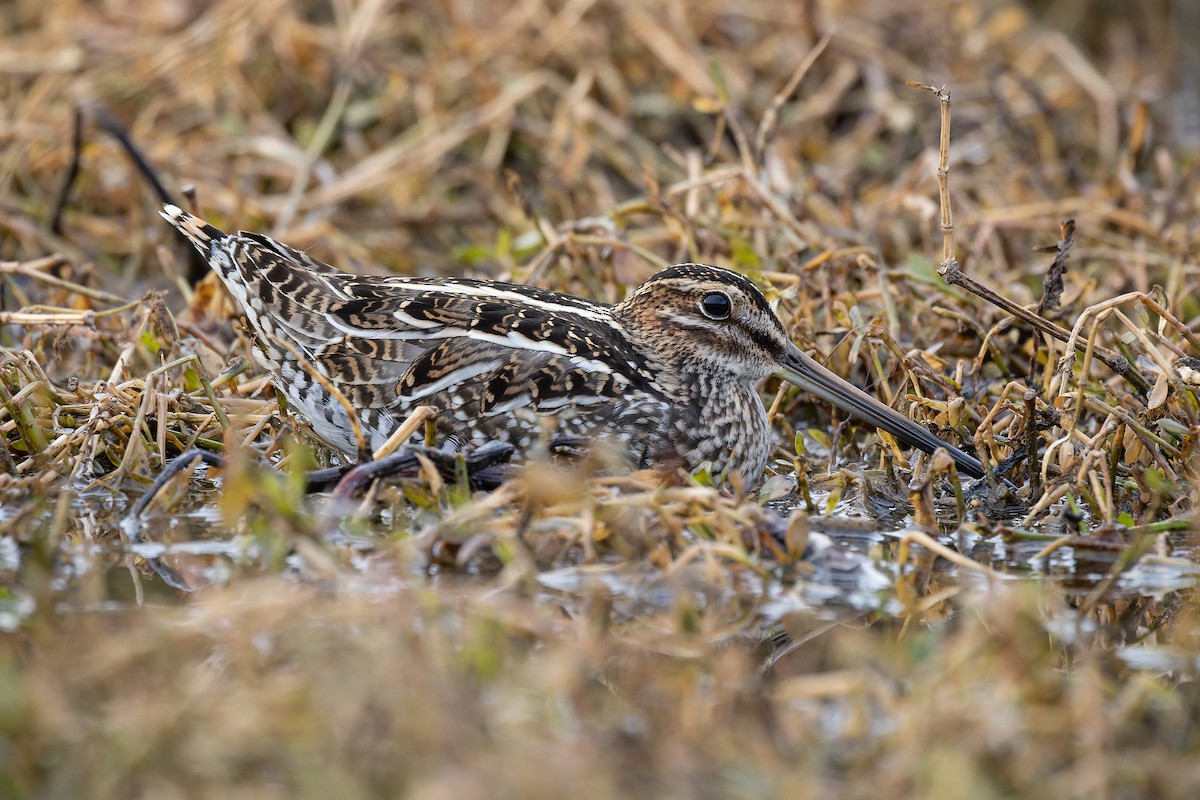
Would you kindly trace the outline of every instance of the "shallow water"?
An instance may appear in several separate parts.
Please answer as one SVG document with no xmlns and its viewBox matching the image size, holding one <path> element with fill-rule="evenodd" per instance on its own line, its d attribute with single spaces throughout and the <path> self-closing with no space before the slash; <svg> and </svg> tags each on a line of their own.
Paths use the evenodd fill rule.
<svg viewBox="0 0 1200 800">
<path fill-rule="evenodd" d="M 986 590 L 997 582 L 1032 581 L 1045 583 L 1084 603 L 1102 588 L 1105 603 L 1153 602 L 1195 586 L 1200 569 L 1194 562 L 1198 537 L 1192 532 L 1161 534 L 1135 563 L 1125 566 L 1126 548 L 1080 538 L 1047 551 L 1060 509 L 1053 509 L 1022 538 L 1002 526 L 947 524 L 934 540 L 980 565 L 971 569 L 931 555 L 915 543 L 906 564 L 898 562 L 902 538 L 915 529 L 906 504 L 882 493 L 822 490 L 810 496 L 819 513 L 809 515 L 809 551 L 801 562 L 788 566 L 757 555 L 745 566 L 706 553 L 704 537 L 688 535 L 697 548 L 691 561 L 677 561 L 668 568 L 610 551 L 590 563 L 578 552 L 536 569 L 536 602 L 560 606 L 566 614 L 584 614 L 600 598 L 616 619 L 634 620 L 678 612 L 682 605 L 728 628 L 727 635 L 743 639 L 778 637 L 784 624 L 905 615 L 912 589 L 927 597 L 952 596 L 958 589 Z M 184 603 L 190 593 L 273 572 L 288 581 L 313 582 L 344 592 L 383 599 L 430 586 L 441 592 L 509 591 L 514 579 L 488 541 L 475 542 L 479 555 L 456 568 L 411 544 L 422 536 L 422 511 L 387 505 L 367 523 L 353 516 L 354 507 L 334 508 L 327 495 L 313 495 L 294 513 L 310 522 L 313 539 L 261 525 L 229 524 L 222 517 L 220 479 L 210 481 L 200 472 L 169 514 L 152 507 L 139 521 L 127 517 L 133 495 L 99 486 L 76 487 L 53 566 L 52 585 L 61 612 L 118 610 L 149 602 Z M 37 607 L 32 595 L 17 587 L 0 602 L 0 629 L 15 630 Z M 0 570 L 11 576 L 21 572 L 22 551 L 11 536 L 0 538 Z M 1140 652 L 1125 659 L 1130 668 L 1163 669 L 1172 662 L 1169 653 Z M 800 507 L 798 500 L 783 498 L 768 505 L 783 517 Z M 33 526 L 54 525 L 55 506 L 48 501 Z M 12 506 L 0 508 L 0 524 L 19 513 Z M 1046 620 L 1047 630 L 1062 636 L 1061 622 Z M 953 512 L 952 498 L 942 498 L 941 506 Z"/>
</svg>

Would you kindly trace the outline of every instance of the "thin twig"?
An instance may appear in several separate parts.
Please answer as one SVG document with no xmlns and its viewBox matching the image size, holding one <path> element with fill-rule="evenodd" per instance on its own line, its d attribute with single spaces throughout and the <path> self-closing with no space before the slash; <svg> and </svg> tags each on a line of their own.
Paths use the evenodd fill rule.
<svg viewBox="0 0 1200 800">
<path fill-rule="evenodd" d="M 1040 331 L 1068 344 L 1081 353 L 1086 350 L 1086 344 L 1080 342 L 1070 331 L 1004 297 L 993 290 L 964 274 L 954 262 L 941 265 L 938 272 L 947 283 L 961 287 L 989 302 Z M 1150 385 L 1146 380 L 1129 362 L 1125 357 L 1109 349 L 1097 346 L 1094 355 L 1115 372 L 1127 380 L 1142 395 L 1149 393 Z"/>
<path fill-rule="evenodd" d="M 775 95 L 763 115 L 755 135 L 754 151 L 760 167 L 764 164 L 767 141 L 774 133 L 778 120 L 779 111 L 788 101 L 796 91 L 800 83 L 828 46 L 834 36 L 831 29 L 811 48 L 794 72 L 783 89 Z"/>
<path fill-rule="evenodd" d="M 127 302 L 126 298 L 59 278 L 43 271 L 69 262 L 67 258 L 59 254 L 52 255 L 26 262 L 0 262 L 0 274 L 20 275 L 42 283 L 69 291 L 101 302 L 122 304 Z"/>
<path fill-rule="evenodd" d="M 936 87 L 910 80 L 906 84 L 913 88 L 930 91 L 939 99 L 941 116 L 937 173 L 939 190 L 940 224 L 943 237 L 943 251 L 942 268 L 952 265 L 957 269 L 957 264 L 954 254 L 954 231 L 952 210 L 949 192 L 949 153 L 951 122 L 951 102 L 949 89 L 945 87 Z"/>
</svg>

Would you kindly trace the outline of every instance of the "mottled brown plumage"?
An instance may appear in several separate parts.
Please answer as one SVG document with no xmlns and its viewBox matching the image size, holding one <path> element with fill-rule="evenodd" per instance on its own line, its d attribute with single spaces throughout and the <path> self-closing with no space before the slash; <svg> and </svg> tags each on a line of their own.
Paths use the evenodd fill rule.
<svg viewBox="0 0 1200 800">
<path fill-rule="evenodd" d="M 345 408 L 297 363 L 296 352 L 344 394 L 355 410 L 371 448 L 381 445 L 416 404 L 438 408 L 438 432 L 445 447 L 466 447 L 493 440 L 510 441 L 522 455 L 544 434 L 543 417 L 555 419 L 551 447 L 574 449 L 605 439 L 634 466 L 710 466 L 714 474 L 756 481 L 766 467 L 772 437 L 756 383 L 775 372 L 927 452 L 945 446 L 966 474 L 981 475 L 980 463 L 816 364 L 793 345 L 759 290 L 742 275 L 720 268 L 695 264 L 676 265 L 654 275 L 616 306 L 526 286 L 455 278 L 365 277 L 344 273 L 258 233 L 226 234 L 172 205 L 162 215 L 186 235 L 211 264 L 239 304 L 256 336 L 256 357 L 322 441 L 345 454 L 355 454 L 356 444 Z"/>
</svg>

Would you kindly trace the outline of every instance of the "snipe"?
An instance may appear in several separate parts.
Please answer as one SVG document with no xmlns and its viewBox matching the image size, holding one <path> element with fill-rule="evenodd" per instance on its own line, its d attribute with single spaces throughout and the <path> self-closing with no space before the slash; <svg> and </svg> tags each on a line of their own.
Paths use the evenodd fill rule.
<svg viewBox="0 0 1200 800">
<path fill-rule="evenodd" d="M 697 264 L 679 264 L 653 275 L 619 304 L 611 305 L 522 285 L 453 278 L 366 277 L 347 274 L 259 233 L 228 234 L 170 204 L 161 213 L 205 256 L 239 304 L 256 338 L 255 356 L 323 442 L 350 456 L 357 450 L 346 410 L 308 371 L 313 369 L 342 392 L 355 410 L 371 449 L 383 443 L 416 404 L 436 406 L 440 445 L 467 448 L 493 440 L 509 441 L 522 454 L 544 435 L 543 417 L 555 417 L 550 449 L 575 449 L 597 439 L 608 441 L 635 466 L 696 468 L 708 461 L 715 475 L 739 473 L 746 482 L 756 482 L 765 469 L 772 443 L 766 412 L 754 385 L 774 372 L 818 397 L 928 453 L 944 446 L 964 474 L 982 477 L 980 462 L 819 365 L 792 343 L 762 294 L 747 278 L 725 269 Z"/>
</svg>

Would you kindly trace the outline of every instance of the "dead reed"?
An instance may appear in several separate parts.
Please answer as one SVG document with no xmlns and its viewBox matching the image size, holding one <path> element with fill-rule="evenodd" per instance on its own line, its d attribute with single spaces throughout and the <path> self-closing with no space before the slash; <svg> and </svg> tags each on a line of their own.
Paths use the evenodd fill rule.
<svg viewBox="0 0 1200 800">
<path fill-rule="evenodd" d="M 982 2 L 517 2 L 188 2 L 13 0 L 0 15 L 0 679 L 0 794 L 7 796 L 709 796 L 1195 796 L 1197 786 L 1195 498 L 1198 424 L 1197 173 L 1185 123 L 1200 105 L 1185 77 L 1188 12 L 1162 0 L 1130 20 L 1101 2 L 1002 4 Z M 301 471 L 326 464 L 255 368 L 228 301 L 157 217 L 159 201 L 188 195 L 216 225 L 265 231 L 349 270 L 511 278 L 610 301 L 663 264 L 696 260 L 739 268 L 760 282 L 795 338 L 834 370 L 974 447 L 996 474 L 965 493 L 938 459 L 918 459 L 784 386 L 763 386 L 780 443 L 763 490 L 717 492 L 701 474 L 666 486 L 656 475 L 598 477 L 532 468 L 489 493 L 427 467 L 403 481 L 375 484 L 349 506 L 305 494 Z M 223 470 L 184 474 L 129 527 L 118 523 L 172 457 L 194 447 L 227 454 Z M 913 79 L 948 88 L 950 104 L 905 85 Z M 149 568 L 202 592 L 183 598 Z"/>
</svg>

